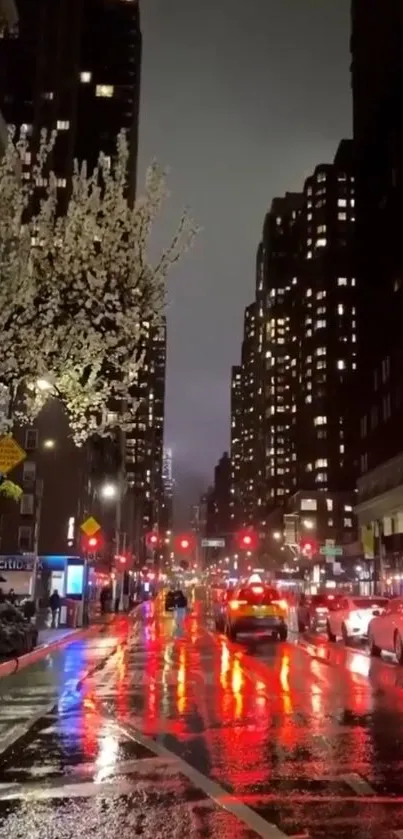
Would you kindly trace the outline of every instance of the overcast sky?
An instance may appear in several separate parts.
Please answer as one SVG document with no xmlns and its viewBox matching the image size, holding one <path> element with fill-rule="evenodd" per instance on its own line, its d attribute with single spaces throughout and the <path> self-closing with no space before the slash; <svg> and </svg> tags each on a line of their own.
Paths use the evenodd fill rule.
<svg viewBox="0 0 403 839">
<path fill-rule="evenodd" d="M 211 481 L 216 460 L 229 445 L 230 368 L 240 360 L 244 306 L 253 300 L 255 255 L 265 213 L 273 197 L 300 188 L 317 163 L 331 160 L 340 138 L 351 134 L 351 105 L 349 67 L 349 0 L 142 0 L 143 60 L 139 174 L 153 156 L 170 167 L 172 196 L 164 218 L 164 230 L 172 230 L 183 206 L 189 205 L 202 231 L 194 248 L 169 279 L 167 395 L 166 400 L 166 444 L 172 446 L 179 492 L 185 506 L 195 499 L 191 497 Z"/>
</svg>

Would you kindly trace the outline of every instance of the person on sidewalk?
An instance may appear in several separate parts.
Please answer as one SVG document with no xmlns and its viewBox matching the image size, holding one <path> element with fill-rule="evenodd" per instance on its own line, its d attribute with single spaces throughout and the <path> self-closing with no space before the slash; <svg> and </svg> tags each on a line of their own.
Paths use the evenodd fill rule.
<svg viewBox="0 0 403 839">
<path fill-rule="evenodd" d="M 60 612 L 61 602 L 60 596 L 57 590 L 55 589 L 52 594 L 49 600 L 49 604 L 52 614 L 52 618 L 51 627 L 54 628 L 58 625 L 58 620 Z"/>
</svg>

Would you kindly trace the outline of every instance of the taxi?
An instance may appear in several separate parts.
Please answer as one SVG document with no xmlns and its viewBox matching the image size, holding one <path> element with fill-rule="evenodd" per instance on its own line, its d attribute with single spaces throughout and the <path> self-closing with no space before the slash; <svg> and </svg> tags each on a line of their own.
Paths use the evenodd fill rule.
<svg viewBox="0 0 403 839">
<path fill-rule="evenodd" d="M 233 590 L 227 600 L 224 619 L 224 629 L 229 638 L 234 641 L 239 634 L 259 633 L 270 634 L 284 642 L 288 638 L 288 607 L 286 601 L 282 600 L 277 590 L 262 583 L 252 583 Z"/>
</svg>

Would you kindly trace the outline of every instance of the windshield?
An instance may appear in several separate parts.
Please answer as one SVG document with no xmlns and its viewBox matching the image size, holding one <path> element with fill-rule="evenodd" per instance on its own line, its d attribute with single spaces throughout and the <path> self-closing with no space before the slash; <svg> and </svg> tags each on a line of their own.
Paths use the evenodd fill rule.
<svg viewBox="0 0 403 839">
<path fill-rule="evenodd" d="M 388 601 L 387 598 L 366 598 L 354 598 L 353 602 L 355 607 L 362 609 L 370 609 L 378 607 L 383 608 L 385 607 Z"/>
<path fill-rule="evenodd" d="M 246 600 L 248 603 L 256 605 L 266 605 L 270 604 L 274 601 L 279 600 L 279 594 L 275 589 L 269 588 L 262 585 L 256 584 L 244 589 L 239 592 L 238 599 L 241 600 Z"/>
</svg>

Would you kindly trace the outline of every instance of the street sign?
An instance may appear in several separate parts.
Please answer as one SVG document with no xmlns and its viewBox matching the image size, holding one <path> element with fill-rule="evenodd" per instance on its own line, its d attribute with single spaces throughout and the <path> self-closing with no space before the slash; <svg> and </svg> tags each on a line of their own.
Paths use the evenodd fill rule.
<svg viewBox="0 0 403 839">
<path fill-rule="evenodd" d="M 337 556 L 343 556 L 343 549 L 341 546 L 333 545 L 324 545 L 320 547 L 320 554 L 323 556 L 328 556 L 332 557 Z"/>
<path fill-rule="evenodd" d="M 206 548 L 210 547 L 212 548 L 216 548 L 225 547 L 225 539 L 219 538 L 215 538 L 217 539 L 202 539 L 201 544 L 202 547 Z"/>
<path fill-rule="evenodd" d="M 26 458 L 26 453 L 13 437 L 9 436 L 4 436 L 0 438 L 0 473 L 6 474 L 14 468 Z"/>
<path fill-rule="evenodd" d="M 87 537 L 91 537 L 95 535 L 101 528 L 100 524 L 91 516 L 85 520 L 80 526 L 80 528 Z"/>
</svg>

